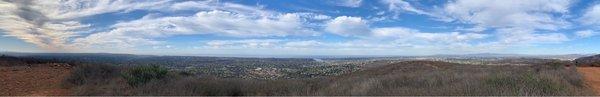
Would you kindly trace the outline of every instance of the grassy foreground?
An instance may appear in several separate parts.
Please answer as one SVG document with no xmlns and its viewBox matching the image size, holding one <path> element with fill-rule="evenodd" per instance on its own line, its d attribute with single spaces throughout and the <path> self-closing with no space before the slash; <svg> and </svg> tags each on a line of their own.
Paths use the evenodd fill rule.
<svg viewBox="0 0 600 97">
<path fill-rule="evenodd" d="M 492 95 L 496 96 L 500 95 L 523 96 L 528 95 L 577 96 L 594 95 L 592 91 L 587 87 L 574 67 L 565 67 L 558 62 L 554 62 L 542 64 L 521 66 L 506 65 L 502 66 L 467 65 L 441 62 L 421 61 L 409 61 L 368 68 L 360 71 L 338 76 L 319 78 L 297 79 L 247 79 L 219 78 L 207 76 L 197 76 L 192 73 L 170 71 L 158 66 L 119 67 L 106 65 L 79 65 L 65 81 L 64 86 L 74 89 L 76 95 L 159 95 L 163 96 L 170 95 L 223 95 L 236 96 L 247 95 L 251 96 L 270 95 L 409 95 L 413 96 L 420 95 L 427 95 L 431 96 L 440 95 L 485 96 Z"/>
</svg>

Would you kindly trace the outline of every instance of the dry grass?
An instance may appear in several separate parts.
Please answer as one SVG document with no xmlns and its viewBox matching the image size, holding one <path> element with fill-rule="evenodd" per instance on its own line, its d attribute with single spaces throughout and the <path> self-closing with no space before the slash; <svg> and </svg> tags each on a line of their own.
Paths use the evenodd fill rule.
<svg viewBox="0 0 600 97">
<path fill-rule="evenodd" d="M 170 72 L 163 78 L 151 80 L 142 85 L 134 87 L 126 86 L 127 82 L 118 73 L 122 72 L 116 67 L 109 67 L 116 70 L 109 73 L 94 74 L 98 71 L 107 71 L 103 69 L 94 69 L 97 68 L 107 68 L 102 66 L 79 66 L 83 71 L 76 70 L 72 73 L 85 73 L 83 74 L 74 74 L 75 81 L 68 81 L 80 89 L 79 95 L 157 95 L 161 96 L 182 95 L 227 95 L 231 96 L 248 95 L 256 96 L 267 95 L 379 95 L 383 96 L 388 95 L 409 95 L 413 96 L 424 95 L 434 96 L 439 95 L 449 96 L 454 95 L 468 96 L 509 95 L 513 96 L 536 95 L 570 96 L 573 95 L 594 95 L 585 85 L 581 77 L 573 67 L 569 68 L 563 67 L 557 63 L 551 63 L 529 66 L 493 66 L 465 65 L 440 62 L 418 61 L 411 61 L 370 68 L 365 70 L 344 75 L 325 78 L 313 79 L 276 79 L 270 80 L 248 79 L 229 79 L 209 77 L 199 77 L 184 75 L 182 73 Z"/>
</svg>

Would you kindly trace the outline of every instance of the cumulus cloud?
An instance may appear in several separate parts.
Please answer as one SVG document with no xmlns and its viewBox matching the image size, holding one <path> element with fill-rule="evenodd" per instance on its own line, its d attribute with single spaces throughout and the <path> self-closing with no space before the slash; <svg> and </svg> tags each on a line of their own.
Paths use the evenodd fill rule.
<svg viewBox="0 0 600 97">
<path fill-rule="evenodd" d="M 390 37 L 395 38 L 399 40 L 407 41 L 420 40 L 432 42 L 443 42 L 448 43 L 465 42 L 473 40 L 480 39 L 488 37 L 489 36 L 485 34 L 473 33 L 461 33 L 457 32 L 441 33 L 429 33 L 421 32 L 417 30 L 400 27 L 394 27 L 390 28 L 377 28 L 373 30 L 373 32 L 374 36 L 379 37 Z"/>
<path fill-rule="evenodd" d="M 252 6 L 211 0 L 199 1 L 143 0 L 62 0 L 58 1 L 46 0 L 0 0 L 0 28 L 5 36 L 14 37 L 39 46 L 52 49 L 91 48 L 103 49 L 108 48 L 127 49 L 144 46 L 160 49 L 169 48 L 176 48 L 168 44 L 166 40 L 175 36 L 201 35 L 231 38 L 235 40 L 209 40 L 201 45 L 205 48 L 223 48 L 238 49 L 251 48 L 258 49 L 262 48 L 277 49 L 319 49 L 336 50 L 340 49 L 367 50 L 375 49 L 384 50 L 474 50 L 494 49 L 516 45 L 543 43 L 559 43 L 570 40 L 565 34 L 555 32 L 568 28 L 572 25 L 565 15 L 569 13 L 569 8 L 573 2 L 568 0 L 454 0 L 440 6 L 429 9 L 417 8 L 405 0 L 382 0 L 378 2 L 387 6 L 387 11 L 378 12 L 376 17 L 339 16 L 335 17 L 324 15 L 329 13 L 320 13 L 298 12 L 285 13 L 267 10 L 262 5 Z M 436 20 L 443 20 L 448 23 L 472 26 L 474 28 L 461 28 L 455 31 L 429 32 L 401 26 L 388 25 L 384 27 L 377 25 L 370 25 L 389 18 L 388 13 L 398 16 L 407 13 L 429 16 Z M 108 24 L 104 30 L 92 30 L 97 25 L 86 24 L 81 20 L 97 15 L 111 13 L 127 13 L 136 10 L 147 10 L 149 14 L 139 19 L 120 21 L 114 24 Z M 600 25 L 600 5 L 595 5 L 585 10 L 583 16 L 574 20 L 586 25 Z M 349 7 L 361 7 L 363 0 L 335 0 L 335 5 Z M 596 31 L 588 30 L 575 32 L 576 36 L 585 38 L 599 35 Z M 324 32 L 344 37 L 338 41 L 324 41 L 330 36 L 321 36 Z"/>
<path fill-rule="evenodd" d="M 479 25 L 485 27 L 493 27 L 497 28 L 508 27 L 521 27 L 537 29 L 555 30 L 569 26 L 570 24 L 563 19 L 552 14 L 562 14 L 567 13 L 572 1 L 568 0 L 458 0 L 445 5 L 443 9 L 444 13 L 456 20 L 461 22 Z"/>
<path fill-rule="evenodd" d="M 575 35 L 579 37 L 585 38 L 594 36 L 599 35 L 600 35 L 600 32 L 598 32 L 590 30 L 581 30 L 583 31 L 579 31 L 575 32 Z"/>
<path fill-rule="evenodd" d="M 336 18 L 330 21 L 326 24 L 326 26 L 325 30 L 334 34 L 340 35 L 343 36 L 358 36 L 369 35 L 367 34 L 371 31 L 370 30 L 366 21 L 359 17 L 353 17 L 343 16 L 339 16 L 341 17 L 336 17 Z"/>
<path fill-rule="evenodd" d="M 241 41 L 237 40 L 231 41 L 216 41 L 208 42 L 209 47 L 219 47 L 238 48 L 251 47 L 270 48 L 293 49 L 303 48 L 308 49 L 352 49 L 356 50 L 361 49 L 391 49 L 424 48 L 453 49 L 463 49 L 469 47 L 474 48 L 475 45 L 470 43 L 471 42 L 489 37 L 487 34 L 473 33 L 447 32 L 432 33 L 424 32 L 414 29 L 402 27 L 385 27 L 369 28 L 369 25 L 359 17 L 354 17 L 340 16 L 328 22 L 325 30 L 338 35 L 345 36 L 354 36 L 358 39 L 349 41 L 327 42 L 315 40 L 296 41 L 284 40 L 263 40 L 259 41 L 255 40 L 247 40 Z M 258 45 L 263 44 L 265 45 Z"/>
<path fill-rule="evenodd" d="M 413 29 L 406 28 L 400 27 L 390 27 L 388 28 L 374 28 L 372 33 L 374 38 L 372 39 L 382 39 L 385 41 L 391 40 L 393 42 L 390 44 L 402 47 L 423 47 L 450 48 L 455 45 L 468 46 L 472 45 L 470 42 L 483 39 L 490 36 L 486 34 L 472 33 L 448 32 L 438 33 L 431 33 L 421 32 L 417 30 Z"/>
<path fill-rule="evenodd" d="M 150 44 L 148 43 L 137 43 L 142 41 L 136 41 L 141 40 L 155 42 L 154 38 L 161 38 L 178 35 L 209 34 L 236 37 L 267 37 L 271 36 L 282 37 L 291 35 L 300 36 L 309 36 L 318 35 L 318 33 L 305 26 L 304 22 L 299 15 L 293 14 L 283 14 L 272 16 L 255 16 L 223 11 L 214 10 L 216 11 L 205 11 L 199 12 L 193 16 L 173 17 L 166 17 L 147 19 L 143 19 L 115 24 L 112 28 L 115 28 L 113 30 L 106 32 L 96 33 L 84 38 L 77 39 L 75 43 L 81 43 L 85 45 L 122 44 L 128 45 L 139 44 Z M 136 40 L 129 41 L 134 38 Z"/>
<path fill-rule="evenodd" d="M 334 19 L 327 23 L 325 30 L 332 33 L 343 36 L 355 36 L 363 38 L 378 39 L 390 39 L 407 40 L 405 41 L 412 40 L 422 40 L 426 41 L 435 42 L 433 41 L 439 42 L 443 41 L 448 42 L 464 42 L 464 40 L 480 39 L 488 36 L 484 34 L 472 33 L 446 32 L 434 33 L 427 33 L 419 31 L 419 30 L 402 27 L 380 27 L 370 28 L 368 24 L 363 20 L 359 17 L 340 16 Z"/>
<path fill-rule="evenodd" d="M 447 19 L 461 23 L 474 25 L 476 28 L 465 28 L 474 31 L 482 31 L 487 29 L 491 29 L 495 32 L 498 39 L 497 43 L 515 45 L 533 43 L 558 43 L 570 40 L 563 33 L 539 33 L 542 31 L 549 32 L 568 28 L 572 25 L 564 17 L 569 11 L 569 7 L 572 5 L 573 1 L 567 0 L 456 0 L 444 5 L 437 13 L 444 14 Z"/>
</svg>

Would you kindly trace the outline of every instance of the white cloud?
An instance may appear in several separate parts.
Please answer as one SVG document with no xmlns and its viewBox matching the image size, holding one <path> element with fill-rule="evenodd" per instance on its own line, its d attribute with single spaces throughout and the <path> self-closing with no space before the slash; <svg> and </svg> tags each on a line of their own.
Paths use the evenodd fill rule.
<svg viewBox="0 0 600 97">
<path fill-rule="evenodd" d="M 581 18 L 579 18 L 580 22 L 584 23 L 582 24 L 591 25 L 600 25 L 600 4 L 597 4 L 587 9 Z"/>
<path fill-rule="evenodd" d="M 313 13 L 293 13 L 299 15 L 300 17 L 314 20 L 327 20 L 331 19 L 331 17 L 326 15 Z"/>
<path fill-rule="evenodd" d="M 407 12 L 411 12 L 419 14 L 431 15 L 431 14 L 427 12 L 416 8 L 411 5 L 410 3 L 403 0 L 381 0 L 381 3 L 386 4 L 388 6 L 388 10 L 394 12 L 398 13 Z"/>
<path fill-rule="evenodd" d="M 475 49 L 483 47 L 469 42 L 471 42 L 489 37 L 490 35 L 474 33 L 461 33 L 457 32 L 443 33 L 427 33 L 408 28 L 398 27 L 392 27 L 388 28 L 375 28 L 368 34 L 359 39 L 348 41 L 326 42 L 318 40 L 296 40 L 264 39 L 256 40 L 258 39 L 240 40 L 216 40 L 207 42 L 205 47 L 211 48 L 232 49 L 242 49 L 246 48 L 251 49 L 300 49 L 323 50 L 343 49 L 346 50 L 379 50 L 410 49 L 443 49 L 448 50 Z"/>
<path fill-rule="evenodd" d="M 205 43 L 208 48 L 217 48 L 234 49 L 238 49 L 257 48 L 273 48 L 276 46 L 281 46 L 277 44 L 279 44 L 284 40 L 270 39 L 250 39 L 246 40 L 213 40 Z"/>
<path fill-rule="evenodd" d="M 209 41 L 203 45 L 212 48 L 231 48 L 235 49 L 252 48 L 291 49 L 324 49 L 328 50 L 347 49 L 368 51 L 372 49 L 387 50 L 452 50 L 459 51 L 464 50 L 471 51 L 495 49 L 506 47 L 539 43 L 558 43 L 570 40 L 562 33 L 553 33 L 572 26 L 566 19 L 572 1 L 566 0 L 459 0 L 451 1 L 435 10 L 417 8 L 404 0 L 383 0 L 379 2 L 388 6 L 388 11 L 377 12 L 377 16 L 367 18 L 346 16 L 333 17 L 322 14 L 312 13 L 281 13 L 263 9 L 262 5 L 253 6 L 209 0 L 205 1 L 185 1 L 177 2 L 169 0 L 93 0 L 89 1 L 81 0 L 62 0 L 58 1 L 42 0 L 6 1 L 0 1 L 0 29 L 8 36 L 18 38 L 45 48 L 64 49 L 85 47 L 100 49 L 116 48 L 129 49 L 135 47 L 145 46 L 157 48 L 176 48 L 165 44 L 165 40 L 174 36 L 195 35 L 206 35 L 231 38 L 238 38 L 242 40 L 219 40 Z M 368 25 L 391 18 L 383 15 L 391 13 L 400 14 L 405 12 L 426 15 L 443 20 L 453 20 L 452 24 L 461 23 L 474 27 L 456 30 L 477 33 L 453 32 L 424 32 L 414 29 L 397 26 L 387 27 L 379 27 Z M 81 23 L 81 20 L 96 15 L 110 13 L 125 13 L 135 10 L 152 10 L 149 14 L 138 20 L 126 21 L 121 21 L 99 32 L 90 31 L 94 25 Z M 600 25 L 600 5 L 595 5 L 587 10 L 579 20 L 586 25 Z M 331 42 L 319 40 L 322 31 L 346 37 L 340 41 Z M 362 0 L 343 0 L 338 6 L 357 7 L 362 6 Z M 600 34 L 591 30 L 574 32 L 578 37 L 590 37 Z M 197 12 L 193 15 L 175 14 L 179 12 Z M 317 40 L 301 40 L 307 37 Z M 480 31 L 493 31 L 494 33 L 486 33 Z M 297 38 L 299 40 L 287 40 Z"/>
<path fill-rule="evenodd" d="M 430 33 L 424 32 L 414 29 L 402 27 L 380 27 L 370 28 L 367 22 L 358 17 L 353 17 L 341 16 L 334 19 L 327 23 L 325 30 L 332 33 L 343 36 L 351 36 L 358 37 L 358 39 L 353 41 L 337 43 L 320 43 L 323 45 L 328 45 L 324 47 L 359 49 L 393 49 L 416 48 L 429 48 L 450 49 L 459 46 L 463 48 L 476 46 L 470 42 L 490 37 L 488 34 L 474 33 L 446 32 Z"/>
<path fill-rule="evenodd" d="M 443 13 L 449 17 L 458 21 L 471 24 L 475 24 L 484 27 L 501 28 L 510 27 L 514 27 L 549 30 L 555 30 L 568 27 L 571 24 L 562 18 L 553 14 L 567 14 L 572 1 L 568 0 L 458 0 L 449 3 L 444 6 L 442 14 Z"/>
<path fill-rule="evenodd" d="M 336 17 L 336 18 L 328 22 L 326 25 L 325 31 L 331 32 L 331 33 L 343 36 L 359 36 L 368 35 L 370 31 L 369 27 L 368 26 L 367 21 L 363 20 L 359 17 L 353 17 L 343 16 L 339 16 L 341 17 Z"/>
<path fill-rule="evenodd" d="M 411 36 L 411 34 L 415 33 L 419 33 L 419 31 L 417 30 L 406 28 L 400 27 L 397 27 L 393 28 L 380 28 L 373 30 L 373 36 L 378 37 L 384 37 L 399 38 L 407 36 Z"/>
<path fill-rule="evenodd" d="M 40 0 L 38 1 L 0 1 L 0 8 L 6 10 L 0 10 L 0 28 L 7 36 L 16 37 L 30 43 L 36 44 L 41 47 L 60 50 L 61 49 L 74 49 L 90 47 L 99 48 L 129 48 L 144 45 L 155 45 L 163 43 L 162 39 L 173 36 L 184 35 L 212 34 L 214 35 L 232 37 L 273 37 L 300 36 L 314 36 L 320 34 L 312 29 L 317 24 L 309 24 L 305 22 L 307 19 L 320 21 L 332 18 L 326 15 L 311 13 L 279 13 L 270 11 L 257 7 L 211 0 L 201 1 L 195 1 L 173 2 L 170 0 L 141 0 L 136 1 L 122 0 L 107 0 L 89 1 L 79 0 L 57 1 Z M 135 10 L 148 10 L 169 12 L 173 12 L 185 10 L 200 11 L 192 16 L 173 16 L 151 13 L 138 20 L 128 21 L 122 21 L 116 24 L 112 25 L 108 31 L 89 33 L 95 31 L 91 24 L 81 24 L 80 20 L 92 16 L 105 13 L 124 12 L 132 11 Z"/>
<path fill-rule="evenodd" d="M 584 31 L 579 31 L 575 32 L 575 36 L 576 35 L 579 37 L 585 38 L 594 36 L 599 35 L 600 35 L 600 32 L 596 32 L 591 30 L 582 30 Z"/>
<path fill-rule="evenodd" d="M 309 40 L 305 41 L 294 41 L 288 42 L 284 44 L 284 47 L 293 48 L 316 48 L 324 45 L 324 43 L 314 40 Z"/>
<path fill-rule="evenodd" d="M 360 7 L 362 3 L 362 0 L 333 0 L 329 1 L 332 2 L 336 5 L 338 6 L 351 7 Z"/>
<path fill-rule="evenodd" d="M 268 11 L 270 10 L 265 10 L 260 7 L 248 6 L 239 4 L 224 2 L 220 2 L 217 0 L 207 0 L 203 1 L 194 1 L 176 2 L 171 5 L 167 8 L 161 10 L 166 11 L 178 11 L 183 10 L 200 11 L 204 11 L 221 10 L 236 13 L 248 15 L 255 15 L 266 16 L 275 14 L 277 12 Z"/>
<path fill-rule="evenodd" d="M 538 43 L 558 43 L 570 40 L 567 36 L 561 33 L 535 33 L 534 29 L 514 28 L 506 28 L 504 29 L 499 29 L 497 35 L 498 38 L 499 36 L 499 42 L 504 44 L 515 45 L 525 44 Z"/>
<path fill-rule="evenodd" d="M 49 17 L 53 19 L 70 19 L 83 17 L 105 13 L 121 11 L 129 11 L 141 9 L 148 10 L 161 8 L 168 4 L 171 0 L 134 0 L 136 1 L 128 0 L 77 0 L 55 1 L 42 0 L 38 1 L 31 1 L 34 2 L 38 2 L 32 7 L 39 10 L 43 13 Z"/>
<path fill-rule="evenodd" d="M 129 11 L 139 9 L 151 9 L 159 6 L 169 1 L 162 0 L 139 1 L 121 0 L 92 0 L 88 1 L 74 0 L 63 0 L 59 1 L 51 0 L 21 0 L 7 1 L 5 0 L 0 2 L 0 28 L 7 36 L 11 36 L 39 46 L 43 48 L 55 50 L 66 49 L 70 48 L 67 44 L 72 37 L 79 36 L 80 32 L 88 29 L 91 25 L 87 24 L 82 24 L 78 21 L 84 17 L 100 14 L 121 11 Z"/>
<path fill-rule="evenodd" d="M 163 38 L 178 35 L 185 35 L 208 34 L 237 37 L 281 37 L 292 35 L 297 36 L 312 36 L 320 34 L 305 26 L 304 22 L 300 16 L 295 14 L 283 14 L 271 16 L 256 16 L 224 11 L 202 11 L 193 16 L 177 17 L 163 17 L 159 18 L 143 19 L 115 24 L 112 28 L 115 28 L 113 30 L 106 32 L 96 33 L 83 38 L 76 39 L 75 42 L 84 45 L 119 44 L 124 44 L 127 46 L 137 44 L 150 44 L 148 43 L 137 43 L 137 40 L 144 40 L 156 43 L 155 38 Z M 128 40 L 135 39 L 132 41 Z"/>
<path fill-rule="evenodd" d="M 201 48 L 208 49 L 328 49 L 329 47 L 325 48 L 326 44 L 322 42 L 314 40 L 294 40 L 272 39 L 243 39 L 241 40 L 213 40 L 205 42 Z"/>
<path fill-rule="evenodd" d="M 570 40 L 567 36 L 561 33 L 547 33 L 550 32 L 570 28 L 572 24 L 565 19 L 566 16 L 569 12 L 569 8 L 573 2 L 569 0 L 458 0 L 450 2 L 436 12 L 437 13 L 447 15 L 443 17 L 452 21 L 475 26 L 472 28 L 466 28 L 465 30 L 477 32 L 490 29 L 490 30 L 495 31 L 495 37 L 498 39 L 493 42 L 489 42 L 489 44 L 510 46 L 527 45 L 541 43 L 559 43 Z"/>
<path fill-rule="evenodd" d="M 474 52 L 483 52 L 499 48 L 497 47 L 493 47 L 486 44 L 471 44 L 464 42 L 453 42 L 455 43 L 440 41 L 430 41 L 421 39 L 419 40 L 411 40 L 414 42 L 407 42 L 392 40 L 379 41 L 373 40 L 356 40 L 350 41 L 328 42 L 317 40 L 292 40 L 270 39 L 247 39 L 243 40 L 215 40 L 206 42 L 195 49 L 212 50 L 238 50 L 242 49 L 245 51 L 251 51 L 255 54 L 262 54 L 255 52 L 260 52 L 265 50 L 269 50 L 266 52 L 282 52 L 285 54 L 340 54 L 344 55 L 353 54 L 366 55 L 389 54 L 399 54 L 394 52 L 401 52 L 404 54 L 419 54 L 420 52 L 437 53 L 450 53 L 447 51 Z M 445 34 L 440 34 L 438 35 L 448 38 L 452 35 L 445 36 Z M 429 42 L 418 43 L 418 41 L 427 41 Z M 272 54 L 270 53 L 261 53 L 264 54 Z M 240 51 L 232 51 L 236 53 Z M 313 52 L 320 52 L 318 53 L 311 53 Z M 419 39 L 418 37 L 413 39 Z M 386 52 L 388 53 L 381 53 Z"/>
<path fill-rule="evenodd" d="M 409 45 L 434 46 L 438 46 L 456 44 L 467 44 L 472 41 L 482 39 L 490 36 L 485 34 L 471 33 L 461 33 L 457 32 L 441 33 L 427 33 L 412 29 L 400 27 L 393 27 L 391 28 L 377 28 L 373 29 L 373 33 L 374 39 L 392 39 L 396 44 L 403 45 Z"/>
</svg>

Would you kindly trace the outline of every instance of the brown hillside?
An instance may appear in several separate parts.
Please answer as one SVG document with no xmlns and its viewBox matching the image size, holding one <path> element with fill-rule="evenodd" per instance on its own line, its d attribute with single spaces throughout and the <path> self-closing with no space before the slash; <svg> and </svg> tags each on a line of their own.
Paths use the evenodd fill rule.
<svg viewBox="0 0 600 97">
<path fill-rule="evenodd" d="M 587 66 L 600 67 L 600 55 L 594 55 L 596 56 L 592 56 L 579 58 L 575 60 L 574 59 L 574 63 L 578 66 L 585 66 L 583 67 Z"/>
<path fill-rule="evenodd" d="M 62 88 L 61 84 L 65 77 L 69 75 L 71 70 L 69 65 L 63 64 L 38 64 L 31 66 L 0 66 L 0 96 L 59 96 L 70 95 L 69 90 Z"/>
</svg>

